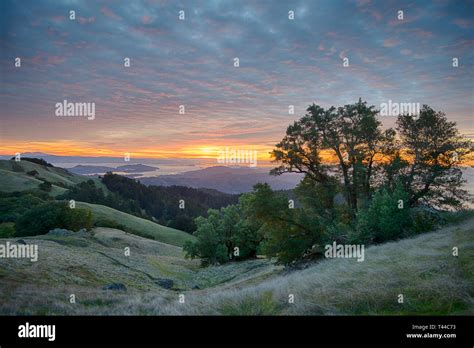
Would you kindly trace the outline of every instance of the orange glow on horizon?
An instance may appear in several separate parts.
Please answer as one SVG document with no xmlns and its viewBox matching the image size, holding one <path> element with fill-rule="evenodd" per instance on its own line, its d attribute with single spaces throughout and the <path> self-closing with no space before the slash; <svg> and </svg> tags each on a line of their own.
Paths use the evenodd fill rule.
<svg viewBox="0 0 474 348">
<path fill-rule="evenodd" d="M 88 145 L 75 143 L 71 141 L 58 141 L 53 143 L 45 142 L 30 142 L 7 145 L 1 144 L 1 155 L 13 155 L 16 153 L 39 152 L 53 155 L 62 156 L 99 157 L 122 157 L 128 152 L 132 158 L 145 158 L 168 159 L 180 158 L 187 159 L 218 159 L 220 151 L 231 150 L 244 150 L 257 151 L 257 160 L 263 162 L 270 162 L 272 159 L 270 154 L 274 147 L 258 145 L 236 145 L 222 146 L 206 144 L 180 148 L 176 149 L 172 148 L 148 149 L 116 149 L 98 148 Z M 320 153 L 321 158 L 324 163 L 329 163 L 333 164 L 337 163 L 337 159 L 334 154 L 329 149 Z M 470 153 L 472 154 L 464 161 L 463 166 L 474 166 L 474 153 Z"/>
<path fill-rule="evenodd" d="M 39 152 L 60 156 L 102 157 L 123 157 L 125 153 L 129 153 L 131 157 L 140 158 L 146 158 L 169 159 L 175 158 L 196 159 L 217 159 L 220 151 L 225 151 L 226 148 L 237 150 L 246 150 L 257 151 L 257 159 L 260 161 L 271 161 L 270 154 L 272 148 L 259 145 L 255 146 L 249 145 L 230 145 L 226 146 L 206 145 L 199 145 L 174 149 L 175 148 L 162 148 L 158 149 L 154 148 L 150 149 L 143 148 L 139 149 L 129 148 L 116 149 L 96 148 L 89 145 L 75 143 L 70 141 L 59 141 L 54 143 L 42 142 L 31 142 L 7 145 L 1 145 L 1 151 L 0 155 L 13 155 L 16 153 Z"/>
</svg>

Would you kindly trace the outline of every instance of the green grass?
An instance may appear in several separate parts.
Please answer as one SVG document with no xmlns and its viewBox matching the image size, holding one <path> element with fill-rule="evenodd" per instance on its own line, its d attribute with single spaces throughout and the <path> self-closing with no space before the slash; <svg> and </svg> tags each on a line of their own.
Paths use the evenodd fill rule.
<svg viewBox="0 0 474 348">
<path fill-rule="evenodd" d="M 37 243 L 39 248 L 39 262 L 33 264 L 26 260 L 0 259 L 0 314 L 99 315 L 470 315 L 474 314 L 474 218 L 468 218 L 454 225 L 446 226 L 440 230 L 393 242 L 366 247 L 364 263 L 351 259 L 330 259 L 317 262 L 303 270 L 283 271 L 269 260 L 250 260 L 203 268 L 198 267 L 199 260 L 185 260 L 181 248 L 108 228 L 97 228 L 90 235 L 61 237 L 39 236 L 23 238 L 29 243 Z M 127 288 L 126 292 L 105 292 L 101 287 L 112 282 L 123 283 Z M 172 279 L 175 285 L 169 291 L 155 282 L 159 279 Z M 79 303 L 71 305 L 67 300 L 70 293 L 76 294 Z M 179 304 L 177 296 L 183 292 L 186 296 L 186 304 Z M 131 257 L 125 257 L 123 251 L 124 246 L 130 247 Z M 453 247 L 459 248 L 459 256 L 452 256 Z M 404 303 L 397 303 L 399 293 L 404 295 Z M 294 295 L 294 303 L 288 303 L 289 293 Z M 98 206 L 98 211 L 106 208 Z"/>
<path fill-rule="evenodd" d="M 229 300 L 221 304 L 221 314 L 226 315 L 275 315 L 279 314 L 281 305 L 275 300 L 271 291 L 267 291 L 255 297 L 236 298 L 236 299 Z"/>
<path fill-rule="evenodd" d="M 403 240 L 370 247 L 365 250 L 365 262 L 348 259 L 323 260 L 304 270 L 265 279 L 258 284 L 246 283 L 231 288 L 222 286 L 195 298 L 192 304 L 181 310 L 185 313 L 221 315 L 232 314 L 238 315 L 253 314 L 310 315 L 465 315 L 474 313 L 474 219 L 470 218 L 459 225 L 446 227 L 438 231 Z M 459 247 L 459 257 L 453 256 L 452 251 L 453 246 Z M 288 294 L 294 294 L 295 304 L 288 303 Z M 398 303 L 398 294 L 404 294 L 404 303 Z"/>
<path fill-rule="evenodd" d="M 76 207 L 93 211 L 94 221 L 107 219 L 113 221 L 130 229 L 130 231 L 136 231 L 141 236 L 153 239 L 170 245 L 181 246 L 187 241 L 194 241 L 195 237 L 187 233 L 171 228 L 160 225 L 148 220 L 137 217 L 105 206 L 81 202 L 76 202 Z"/>
<path fill-rule="evenodd" d="M 98 179 L 70 173 L 61 168 L 43 166 L 38 164 L 27 161 L 21 161 L 17 162 L 9 160 L 0 160 L 0 191 L 7 192 L 22 191 L 36 189 L 45 180 L 52 184 L 51 196 L 57 196 L 66 192 L 67 188 L 75 185 L 81 182 L 89 180 L 93 180 L 97 186 L 103 189 L 105 193 L 109 192 L 105 185 Z M 35 170 L 39 173 L 36 177 L 28 175 L 27 172 Z"/>
<path fill-rule="evenodd" d="M 7 192 L 21 191 L 35 189 L 45 180 L 52 183 L 52 189 L 49 195 L 56 196 L 62 194 L 70 187 L 87 180 L 93 180 L 97 186 L 103 189 L 105 193 L 109 192 L 105 185 L 98 179 L 70 173 L 61 168 L 43 166 L 38 164 L 27 161 L 21 161 L 17 162 L 8 160 L 0 160 L 0 190 Z M 87 203 L 77 202 L 77 207 L 87 209 L 93 212 L 95 221 L 102 220 L 111 220 L 118 224 L 126 227 L 129 232 L 135 234 L 175 246 L 181 246 L 187 241 L 194 241 L 195 237 L 187 233 L 160 225 L 148 220 L 136 217 L 105 206 Z M 39 174 L 35 177 L 29 176 L 26 173 L 35 169 Z"/>
</svg>

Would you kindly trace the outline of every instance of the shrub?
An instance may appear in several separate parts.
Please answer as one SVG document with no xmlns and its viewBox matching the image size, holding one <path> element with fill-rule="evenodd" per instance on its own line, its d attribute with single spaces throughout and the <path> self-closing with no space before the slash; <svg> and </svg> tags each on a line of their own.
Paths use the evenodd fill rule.
<svg viewBox="0 0 474 348">
<path fill-rule="evenodd" d="M 15 232 L 15 224 L 13 223 L 1 223 L 0 226 L 0 238 L 10 238 L 14 236 Z"/>
<path fill-rule="evenodd" d="M 24 170 L 22 166 L 17 163 L 15 162 L 17 161 L 12 161 L 12 170 L 15 172 L 24 172 Z"/>
<path fill-rule="evenodd" d="M 40 189 L 46 192 L 50 192 L 52 188 L 52 184 L 50 182 L 46 181 L 45 181 L 38 186 L 39 188 Z"/>
<path fill-rule="evenodd" d="M 250 222 L 257 226 L 264 239 L 259 250 L 269 257 L 276 257 L 279 263 L 288 264 L 302 259 L 315 245 L 321 245 L 325 231 L 325 227 L 320 223 L 323 221 L 312 206 L 289 209 L 289 203 L 286 195 L 273 191 L 268 184 L 258 184 L 254 186 L 254 191 L 241 197 L 245 211 L 248 217 Z M 320 255 L 316 253 L 311 257 L 316 257 Z"/>
<path fill-rule="evenodd" d="M 31 193 L 23 192 L 17 192 L 9 194 L 4 194 L 0 195 L 0 222 L 14 222 L 22 215 L 28 210 L 44 202 L 44 200 L 37 196 Z"/>
<path fill-rule="evenodd" d="M 34 176 L 32 177 L 39 175 L 39 173 L 35 170 L 30 170 L 32 171 L 28 171 L 26 174 L 30 176 Z"/>
<path fill-rule="evenodd" d="M 218 216 L 220 211 L 209 209 L 209 219 L 200 217 L 195 220 L 198 227 L 194 235 L 197 239 L 195 243 L 188 241 L 184 244 L 183 249 L 186 253 L 186 257 L 191 258 L 202 258 L 203 265 L 215 264 L 218 263 L 224 263 L 229 261 L 227 248 L 225 244 L 225 239 L 224 234 L 220 233 L 218 223 L 220 219 Z"/>
<path fill-rule="evenodd" d="M 89 210 L 75 208 L 73 209 L 66 207 L 62 212 L 63 214 L 61 218 L 64 228 L 74 231 L 78 231 L 82 229 L 87 229 L 87 230 L 91 229 L 93 225 L 92 212 Z"/>
<path fill-rule="evenodd" d="M 196 242 L 186 242 L 183 248 L 188 258 L 202 258 L 203 265 L 228 262 L 232 259 L 243 259 L 255 257 L 261 238 L 256 227 L 244 217 L 240 202 L 239 205 L 232 205 L 219 210 L 209 209 L 207 218 L 199 217 L 196 220 L 197 230 L 194 234 L 197 238 Z"/>
<path fill-rule="evenodd" d="M 428 231 L 435 229 L 437 225 L 438 225 L 442 222 L 442 218 L 440 214 L 432 209 L 427 207 L 418 207 L 411 210 L 411 218 L 413 222 L 412 229 L 413 233 L 420 233 Z"/>
<path fill-rule="evenodd" d="M 89 229 L 92 227 L 92 213 L 89 211 L 81 209 L 70 209 L 66 202 L 59 202 L 55 201 L 39 205 L 29 210 L 17 220 L 16 227 L 16 236 L 29 236 L 47 234 L 51 229 L 58 228 L 62 228 L 76 231 L 82 228 Z"/>
<path fill-rule="evenodd" d="M 357 225 L 355 233 L 350 234 L 349 238 L 352 242 L 363 243 L 372 243 L 370 242 L 381 243 L 390 240 L 396 239 L 402 236 L 412 224 L 409 207 L 407 203 L 408 194 L 398 185 L 393 192 L 383 189 L 376 192 L 368 208 L 364 210 L 359 211 L 357 215 Z"/>
</svg>

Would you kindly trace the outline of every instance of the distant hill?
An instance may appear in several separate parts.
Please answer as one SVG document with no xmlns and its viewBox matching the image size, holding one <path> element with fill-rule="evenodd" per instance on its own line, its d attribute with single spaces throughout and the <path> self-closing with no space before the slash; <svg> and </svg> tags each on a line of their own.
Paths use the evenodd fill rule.
<svg viewBox="0 0 474 348">
<path fill-rule="evenodd" d="M 258 183 L 267 183 L 275 190 L 284 190 L 293 189 L 304 176 L 299 174 L 287 174 L 279 176 L 272 176 L 268 174 L 269 169 L 242 167 L 237 168 L 221 166 L 216 166 L 198 170 L 172 175 L 163 175 L 156 177 L 150 177 L 140 178 L 140 182 L 146 185 L 169 186 L 175 185 L 196 188 L 203 188 L 214 189 L 225 193 L 236 194 L 252 191 L 254 185 Z"/>
<path fill-rule="evenodd" d="M 91 179 L 90 177 L 86 177 L 74 174 L 62 168 L 43 165 L 26 160 L 17 161 L 11 160 L 0 160 L 0 182 L 1 186 L 0 191 L 6 192 L 23 191 L 33 189 L 37 189 L 43 182 L 48 181 L 53 185 L 49 195 L 56 196 L 65 193 L 67 188 Z M 108 192 L 107 188 L 101 183 L 99 179 L 92 178 L 96 185 L 104 190 L 104 192 Z"/>
<path fill-rule="evenodd" d="M 106 166 L 84 165 L 76 165 L 76 166 L 69 168 L 67 168 L 67 170 L 76 174 L 84 175 L 101 174 L 103 173 L 116 171 L 116 168 Z"/>
<path fill-rule="evenodd" d="M 8 193 L 17 191 L 40 190 L 40 185 L 46 182 L 51 183 L 51 187 L 50 196 L 55 197 L 66 193 L 68 189 L 86 181 L 93 180 L 96 187 L 100 188 L 107 194 L 111 193 L 106 186 L 97 178 L 93 178 L 72 173 L 64 169 L 40 164 L 29 161 L 23 160 L 17 162 L 13 160 L 0 160 L 0 192 L 6 192 Z M 77 207 L 91 210 L 95 221 L 102 220 L 107 220 L 127 227 L 131 234 L 136 234 L 175 246 L 182 246 L 185 241 L 196 239 L 191 235 L 174 228 L 166 227 L 154 222 L 101 205 L 85 203 L 79 201 L 75 203 Z"/>
<path fill-rule="evenodd" d="M 131 165 L 125 165 L 119 166 L 115 169 L 118 171 L 129 172 L 145 172 L 154 171 L 160 168 L 141 164 L 133 164 Z"/>
<path fill-rule="evenodd" d="M 142 164 L 131 164 L 129 165 L 124 165 L 116 167 L 103 166 L 87 165 L 77 165 L 71 168 L 66 168 L 71 172 L 78 174 L 85 175 L 99 174 L 103 174 L 107 172 L 115 172 L 136 173 L 140 173 L 154 171 L 158 170 L 159 168 Z"/>
</svg>

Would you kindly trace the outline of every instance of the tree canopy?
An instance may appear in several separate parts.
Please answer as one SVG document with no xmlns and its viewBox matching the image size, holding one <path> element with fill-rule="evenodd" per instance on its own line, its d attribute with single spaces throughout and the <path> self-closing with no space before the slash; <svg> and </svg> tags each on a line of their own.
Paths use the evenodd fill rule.
<svg viewBox="0 0 474 348">
<path fill-rule="evenodd" d="M 202 257 L 205 263 L 228 262 L 228 255 L 235 247 L 251 249 L 240 257 L 252 257 L 258 252 L 277 259 L 280 263 L 289 264 L 309 258 L 322 257 L 325 245 L 333 243 L 380 243 L 432 229 L 438 217 L 433 212 L 442 209 L 461 209 L 470 198 L 462 186 L 464 182 L 460 166 L 473 149 L 472 144 L 460 135 L 454 122 L 448 121 L 444 113 L 435 111 L 425 104 L 418 115 L 398 115 L 395 128 L 383 129 L 376 109 L 360 99 L 356 103 L 327 109 L 314 104 L 309 106 L 306 114 L 287 127 L 286 134 L 271 153 L 276 166 L 270 174 L 301 173 L 305 176 L 290 196 L 286 192 L 274 192 L 268 184 L 256 184 L 252 193 L 242 195 L 238 204 L 219 210 L 210 210 L 207 218 L 201 217 L 196 220 L 198 241 L 185 246 L 188 257 Z M 245 229 L 247 238 L 237 238 Z"/>
</svg>

